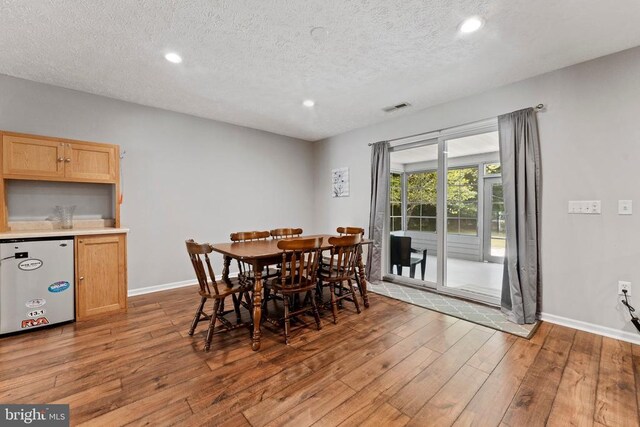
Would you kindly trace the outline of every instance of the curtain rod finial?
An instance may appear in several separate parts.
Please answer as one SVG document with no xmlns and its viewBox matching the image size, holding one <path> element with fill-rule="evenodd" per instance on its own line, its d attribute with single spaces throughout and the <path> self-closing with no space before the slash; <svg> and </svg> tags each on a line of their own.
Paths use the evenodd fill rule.
<svg viewBox="0 0 640 427">
<path fill-rule="evenodd" d="M 541 104 L 536 105 L 535 110 L 539 111 L 545 108 L 545 105 L 541 103 Z"/>
</svg>

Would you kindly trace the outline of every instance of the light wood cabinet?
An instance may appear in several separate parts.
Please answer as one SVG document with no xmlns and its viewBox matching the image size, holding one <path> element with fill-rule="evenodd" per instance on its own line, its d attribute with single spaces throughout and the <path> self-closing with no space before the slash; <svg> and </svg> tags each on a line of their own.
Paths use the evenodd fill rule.
<svg viewBox="0 0 640 427">
<path fill-rule="evenodd" d="M 80 179 L 86 180 L 112 182 L 116 180 L 116 146 L 74 143 L 67 143 L 65 151 L 65 178 Z"/>
<path fill-rule="evenodd" d="M 65 174 L 65 164 L 64 160 L 65 148 L 64 143 L 54 140 L 7 135 L 3 135 L 3 171 L 5 175 L 11 175 L 21 177 L 42 177 L 46 179 L 57 179 L 64 178 Z"/>
<path fill-rule="evenodd" d="M 9 231 L 6 183 L 10 180 L 25 180 L 92 183 L 113 185 L 114 221 L 116 229 L 120 227 L 120 150 L 118 145 L 18 133 L 0 130 L 0 142 L 2 146 L 0 152 L 0 232 Z"/>
<path fill-rule="evenodd" d="M 76 236 L 76 319 L 82 320 L 92 316 L 107 313 L 125 311 L 127 307 L 126 258 L 126 234 L 110 234 L 108 235 L 84 236 Z"/>
<path fill-rule="evenodd" d="M 110 144 L 89 143 L 51 138 L 22 135 L 4 134 L 2 139 L 3 143 L 3 173 L 6 178 L 23 179 L 105 183 L 116 183 L 118 170 L 118 147 Z"/>
</svg>

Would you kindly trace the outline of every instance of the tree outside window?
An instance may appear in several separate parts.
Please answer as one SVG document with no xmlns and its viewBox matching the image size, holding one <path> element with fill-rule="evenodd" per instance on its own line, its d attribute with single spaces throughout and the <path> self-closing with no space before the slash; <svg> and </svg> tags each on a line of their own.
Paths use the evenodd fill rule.
<svg viewBox="0 0 640 427">
<path fill-rule="evenodd" d="M 478 231 L 478 167 L 466 167 L 468 168 L 449 169 L 448 174 L 447 197 L 447 231 L 451 234 L 477 235 Z"/>
<path fill-rule="evenodd" d="M 402 175 L 397 173 L 392 173 L 390 177 L 390 231 L 402 231 Z"/>
<path fill-rule="evenodd" d="M 449 169 L 447 187 L 447 230 L 449 234 L 477 235 L 478 217 L 478 167 L 468 167 L 464 168 Z M 437 203 L 437 171 L 426 171 L 425 172 L 411 173 L 407 175 L 407 230 L 436 233 Z"/>
<path fill-rule="evenodd" d="M 412 173 L 407 176 L 407 229 L 413 231 L 436 232 L 437 185 L 437 171 L 426 171 L 428 172 Z"/>
</svg>

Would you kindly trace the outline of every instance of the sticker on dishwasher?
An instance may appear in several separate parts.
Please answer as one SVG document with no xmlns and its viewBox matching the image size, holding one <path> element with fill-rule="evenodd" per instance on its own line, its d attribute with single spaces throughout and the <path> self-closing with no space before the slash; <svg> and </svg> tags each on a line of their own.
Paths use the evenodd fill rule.
<svg viewBox="0 0 640 427">
<path fill-rule="evenodd" d="M 32 319 L 22 320 L 21 324 L 21 328 L 23 329 L 46 325 L 50 323 L 46 317 L 40 317 L 38 318 Z"/>
<path fill-rule="evenodd" d="M 46 304 L 46 300 L 43 298 L 38 298 L 27 301 L 25 304 L 27 308 L 37 308 L 41 307 Z"/>
<path fill-rule="evenodd" d="M 62 292 L 66 290 L 70 287 L 70 283 L 66 281 L 59 281 L 52 284 L 48 287 L 48 291 L 54 293 Z"/>
<path fill-rule="evenodd" d="M 30 311 L 27 313 L 27 317 L 31 318 L 35 318 L 43 315 L 46 314 L 46 310 L 44 309 L 38 309 Z"/>
<path fill-rule="evenodd" d="M 19 263 L 18 266 L 19 269 L 25 271 L 32 271 L 37 269 L 41 267 L 43 264 L 42 260 L 36 259 L 28 259 Z"/>
</svg>

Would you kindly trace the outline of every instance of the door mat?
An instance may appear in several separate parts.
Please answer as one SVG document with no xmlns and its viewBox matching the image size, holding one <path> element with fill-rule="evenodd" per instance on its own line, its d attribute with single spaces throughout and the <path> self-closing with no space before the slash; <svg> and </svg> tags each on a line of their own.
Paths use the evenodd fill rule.
<svg viewBox="0 0 640 427">
<path fill-rule="evenodd" d="M 400 285 L 388 282 L 369 282 L 368 290 L 378 294 L 399 300 L 461 319 L 504 332 L 528 339 L 533 335 L 540 322 L 533 324 L 519 325 L 508 320 L 506 315 L 502 313 L 500 309 L 428 291 Z"/>
</svg>

